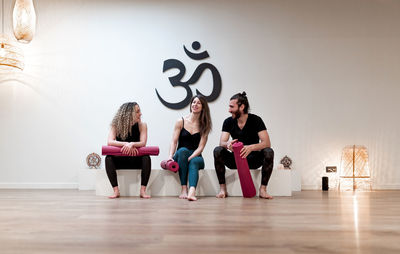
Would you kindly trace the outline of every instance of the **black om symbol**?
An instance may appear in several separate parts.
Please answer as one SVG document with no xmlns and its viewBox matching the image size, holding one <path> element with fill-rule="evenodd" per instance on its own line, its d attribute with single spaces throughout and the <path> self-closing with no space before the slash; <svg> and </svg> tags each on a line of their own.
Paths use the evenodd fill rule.
<svg viewBox="0 0 400 254">
<path fill-rule="evenodd" d="M 197 82 L 205 70 L 208 69 L 211 71 L 213 79 L 213 89 L 210 95 L 207 96 L 203 94 L 196 88 L 196 94 L 204 96 L 207 101 L 210 102 L 216 100 L 220 94 L 221 90 L 221 77 L 217 69 L 212 64 L 208 63 L 203 63 L 198 66 L 191 77 L 186 82 L 182 82 L 181 80 L 185 74 L 186 70 L 184 64 L 180 61 L 176 59 L 169 59 L 164 61 L 163 72 L 170 70 L 175 68 L 179 70 L 178 74 L 169 78 L 170 82 L 173 87 L 181 87 L 185 88 L 187 94 L 185 99 L 177 103 L 171 103 L 164 100 L 160 95 L 156 88 L 156 93 L 159 99 L 163 105 L 169 108 L 174 109 L 181 109 L 185 107 L 190 104 L 190 101 L 193 95 L 191 90 L 189 86 Z M 209 57 L 208 51 L 206 51 L 199 53 L 193 53 L 187 50 L 184 45 L 184 50 L 187 56 L 194 60 L 202 60 Z M 195 51 L 200 49 L 200 43 L 196 41 L 192 43 L 192 47 Z"/>
</svg>

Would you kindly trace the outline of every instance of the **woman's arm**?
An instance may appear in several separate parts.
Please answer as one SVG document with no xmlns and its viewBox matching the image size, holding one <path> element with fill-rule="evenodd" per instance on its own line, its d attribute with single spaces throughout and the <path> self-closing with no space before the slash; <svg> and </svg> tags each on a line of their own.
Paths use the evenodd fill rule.
<svg viewBox="0 0 400 254">
<path fill-rule="evenodd" d="M 109 133 L 108 140 L 107 144 L 110 146 L 114 146 L 121 147 L 121 151 L 123 154 L 127 154 L 131 156 L 136 156 L 138 152 L 136 147 L 141 147 L 146 145 L 147 141 L 147 124 L 145 123 L 140 123 L 139 126 L 140 136 L 140 140 L 139 142 L 135 142 L 117 141 L 116 138 L 116 130 L 114 126 L 112 126 Z"/>
<path fill-rule="evenodd" d="M 112 146 L 122 147 L 123 146 L 129 143 L 130 142 L 118 141 L 116 139 L 116 130 L 114 126 L 112 126 L 109 132 L 108 138 L 107 145 Z"/>
<path fill-rule="evenodd" d="M 114 126 L 112 126 L 109 133 L 107 145 L 112 146 L 122 147 L 121 150 L 121 151 L 123 154 L 127 154 L 133 156 L 137 154 L 138 152 L 136 148 L 132 148 L 133 144 L 129 142 L 121 141 L 117 141 L 116 138 L 116 130 Z"/>
<path fill-rule="evenodd" d="M 183 121 L 182 119 L 178 119 L 176 122 L 174 129 L 173 134 L 172 140 L 170 146 L 169 156 L 168 160 L 173 160 L 174 153 L 175 153 L 179 137 L 180 132 L 183 126 Z"/>
<path fill-rule="evenodd" d="M 208 134 L 206 134 L 201 136 L 200 142 L 198 147 L 188 159 L 189 162 L 192 158 L 199 156 L 202 152 L 207 142 L 208 138 Z"/>
<path fill-rule="evenodd" d="M 140 122 L 139 125 L 140 138 L 139 142 L 130 142 L 122 147 L 121 151 L 124 153 L 128 154 L 132 156 L 136 156 L 138 153 L 138 152 L 137 148 L 145 146 L 147 142 L 147 124 L 143 122 Z"/>
<path fill-rule="evenodd" d="M 138 142 L 132 142 L 134 147 L 141 147 L 146 146 L 147 140 L 147 124 L 145 122 L 141 122 L 139 123 L 140 141 Z"/>
</svg>

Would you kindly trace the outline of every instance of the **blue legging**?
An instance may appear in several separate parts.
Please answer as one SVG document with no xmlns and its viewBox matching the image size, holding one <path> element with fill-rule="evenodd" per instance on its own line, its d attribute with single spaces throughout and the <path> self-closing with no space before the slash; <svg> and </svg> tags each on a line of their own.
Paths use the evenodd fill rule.
<svg viewBox="0 0 400 254">
<path fill-rule="evenodd" d="M 190 160 L 190 162 L 188 162 L 188 158 L 193 154 L 194 150 L 190 150 L 184 147 L 180 147 L 176 152 L 173 158 L 179 165 L 179 173 L 181 184 L 182 185 L 186 186 L 189 179 L 189 187 L 196 187 L 198 182 L 198 170 L 200 169 L 204 169 L 204 159 L 200 156 L 195 157 Z"/>
</svg>

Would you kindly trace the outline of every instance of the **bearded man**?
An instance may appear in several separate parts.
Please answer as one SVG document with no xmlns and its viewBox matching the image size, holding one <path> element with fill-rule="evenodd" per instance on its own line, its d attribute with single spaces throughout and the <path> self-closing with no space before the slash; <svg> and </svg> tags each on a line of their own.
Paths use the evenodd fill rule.
<svg viewBox="0 0 400 254">
<path fill-rule="evenodd" d="M 219 146 L 214 149 L 214 163 L 216 172 L 220 186 L 220 192 L 215 196 L 218 198 L 225 198 L 228 196 L 225 179 L 225 166 L 231 169 L 237 169 L 232 148 L 232 144 L 239 141 L 245 145 L 240 152 L 240 156 L 247 159 L 250 169 L 256 169 L 262 165 L 262 170 L 261 185 L 259 191 L 259 198 L 272 199 L 273 197 L 267 193 L 267 187 L 273 168 L 274 151 L 272 150 L 269 136 L 263 120 L 257 115 L 249 113 L 249 103 L 245 92 L 232 95 L 229 104 L 229 112 L 231 116 L 224 120 Z"/>
</svg>

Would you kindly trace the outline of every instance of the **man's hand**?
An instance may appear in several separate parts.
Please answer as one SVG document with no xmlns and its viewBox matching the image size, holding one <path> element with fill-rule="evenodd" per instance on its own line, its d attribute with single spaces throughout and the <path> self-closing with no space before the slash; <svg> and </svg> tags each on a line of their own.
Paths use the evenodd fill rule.
<svg viewBox="0 0 400 254">
<path fill-rule="evenodd" d="M 253 150 L 251 145 L 247 146 L 245 146 L 241 149 L 240 154 L 240 155 L 242 158 L 246 158 Z"/>
<path fill-rule="evenodd" d="M 233 150 L 232 145 L 237 142 L 238 142 L 238 139 L 233 139 L 235 140 L 228 141 L 227 146 L 228 149 L 233 152 Z"/>
</svg>

